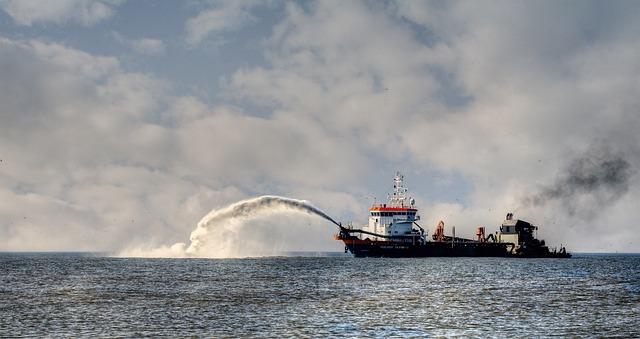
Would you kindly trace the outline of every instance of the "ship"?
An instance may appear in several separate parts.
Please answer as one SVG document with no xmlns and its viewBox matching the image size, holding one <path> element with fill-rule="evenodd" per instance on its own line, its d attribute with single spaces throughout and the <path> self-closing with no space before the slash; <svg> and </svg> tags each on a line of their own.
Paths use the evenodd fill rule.
<svg viewBox="0 0 640 339">
<path fill-rule="evenodd" d="M 339 233 L 334 236 L 336 240 L 344 242 L 346 253 L 350 253 L 356 257 L 508 257 L 531 258 L 570 258 L 571 254 L 567 252 L 565 247 L 550 249 L 543 240 L 537 239 L 537 226 L 526 221 L 514 218 L 513 213 L 507 213 L 505 219 L 495 233 L 485 234 L 485 227 L 478 227 L 474 239 L 456 237 L 454 226 L 451 235 L 445 235 L 445 225 L 443 221 L 439 221 L 430 239 L 427 231 L 419 225 L 420 218 L 415 200 L 408 195 L 408 190 L 404 183 L 404 176 L 397 171 L 394 178 L 393 191 L 389 194 L 387 203 L 374 203 L 369 210 L 369 223 L 357 229 L 352 224 L 344 225 L 338 223 Z"/>
</svg>

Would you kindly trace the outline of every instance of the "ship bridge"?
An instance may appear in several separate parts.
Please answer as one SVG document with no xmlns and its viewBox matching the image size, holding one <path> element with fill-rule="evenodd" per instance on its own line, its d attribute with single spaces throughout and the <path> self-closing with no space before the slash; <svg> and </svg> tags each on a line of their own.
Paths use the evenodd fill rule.
<svg viewBox="0 0 640 339">
<path fill-rule="evenodd" d="M 380 204 L 374 204 L 370 209 L 369 223 L 366 227 L 369 232 L 386 236 L 411 236 L 413 233 L 413 223 L 419 219 L 418 210 L 415 206 L 415 200 L 407 195 L 408 189 L 403 185 L 404 176 L 397 171 L 394 180 L 394 189 L 388 196 L 388 203 Z M 375 235 L 371 240 L 379 240 Z"/>
</svg>

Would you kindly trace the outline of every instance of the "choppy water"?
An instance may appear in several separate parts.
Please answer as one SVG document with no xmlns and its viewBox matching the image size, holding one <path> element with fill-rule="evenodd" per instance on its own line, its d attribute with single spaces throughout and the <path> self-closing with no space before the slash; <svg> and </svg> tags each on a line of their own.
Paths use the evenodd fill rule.
<svg viewBox="0 0 640 339">
<path fill-rule="evenodd" d="M 580 255 L 570 259 L 449 258 L 387 259 L 336 257 L 289 257 L 223 260 L 169 259 L 126 259 L 74 254 L 0 254 L 0 337 L 27 336 L 135 336 L 188 336 L 231 337 L 258 336 L 281 337 L 371 336 L 375 337 L 440 336 L 518 337 L 555 336 L 640 337 L 640 255 Z"/>
</svg>

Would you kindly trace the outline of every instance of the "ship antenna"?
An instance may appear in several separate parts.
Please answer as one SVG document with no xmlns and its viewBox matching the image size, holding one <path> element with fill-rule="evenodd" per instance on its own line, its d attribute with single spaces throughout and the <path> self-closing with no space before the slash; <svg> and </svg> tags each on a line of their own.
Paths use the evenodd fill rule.
<svg viewBox="0 0 640 339">
<path fill-rule="evenodd" d="M 406 205 L 408 189 L 403 185 L 404 176 L 397 170 L 394 179 L 394 189 L 393 193 L 390 197 L 390 205 L 398 207 L 403 207 Z"/>
</svg>

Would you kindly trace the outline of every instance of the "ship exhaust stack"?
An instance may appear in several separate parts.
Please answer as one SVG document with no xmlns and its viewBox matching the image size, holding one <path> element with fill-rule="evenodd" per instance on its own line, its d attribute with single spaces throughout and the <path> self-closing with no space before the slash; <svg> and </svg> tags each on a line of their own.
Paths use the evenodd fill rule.
<svg viewBox="0 0 640 339">
<path fill-rule="evenodd" d="M 476 233 L 478 243 L 479 242 L 484 242 L 486 241 L 485 232 L 485 227 L 481 227 L 483 226 L 479 227 L 478 226 Z"/>
<path fill-rule="evenodd" d="M 441 242 L 444 240 L 444 223 L 441 219 L 437 225 L 436 230 L 432 237 L 433 237 L 433 240 Z"/>
</svg>

